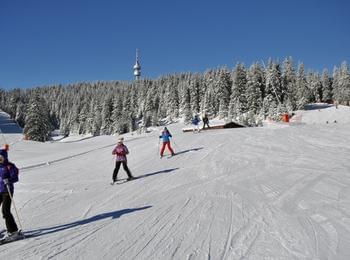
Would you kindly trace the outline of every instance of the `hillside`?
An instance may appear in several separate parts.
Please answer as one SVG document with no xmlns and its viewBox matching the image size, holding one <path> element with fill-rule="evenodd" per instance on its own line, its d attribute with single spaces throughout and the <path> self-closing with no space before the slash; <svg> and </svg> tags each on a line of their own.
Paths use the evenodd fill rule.
<svg viewBox="0 0 350 260">
<path fill-rule="evenodd" d="M 177 155 L 172 158 L 158 159 L 158 140 L 159 128 L 144 134 L 125 135 L 125 143 L 129 149 L 128 164 L 133 174 L 140 178 L 120 185 L 109 186 L 114 165 L 111 153 L 116 141 L 117 136 L 102 136 L 91 138 L 42 143 L 23 141 L 17 132 L 3 133 L 4 141 L 10 143 L 10 159 L 20 167 L 20 182 L 15 185 L 15 200 L 24 230 L 33 237 L 9 244 L 0 246 L 0 259 L 7 259 L 264 259 L 350 259 L 350 253 L 350 161 L 350 108 L 340 105 L 339 108 L 325 107 L 296 112 L 300 120 L 289 124 L 270 123 L 258 128 L 244 128 L 204 131 L 198 134 L 182 133 L 183 125 L 179 123 L 168 126 L 173 136 L 173 147 Z M 122 168 L 118 176 L 126 177 Z"/>
</svg>

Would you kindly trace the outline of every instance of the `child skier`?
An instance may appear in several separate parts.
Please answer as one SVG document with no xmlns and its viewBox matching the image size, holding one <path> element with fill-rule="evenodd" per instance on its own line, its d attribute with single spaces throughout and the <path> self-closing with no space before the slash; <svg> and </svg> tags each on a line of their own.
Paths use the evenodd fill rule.
<svg viewBox="0 0 350 260">
<path fill-rule="evenodd" d="M 194 125 L 193 132 L 194 134 L 196 130 L 198 133 L 200 132 L 199 125 L 200 120 L 197 114 L 196 114 L 192 120 L 192 124 Z"/>
<path fill-rule="evenodd" d="M 18 229 L 17 225 L 13 216 L 11 212 L 11 205 L 14 191 L 14 187 L 13 183 L 18 182 L 18 177 L 17 172 L 13 172 L 13 168 L 10 167 L 15 167 L 13 164 L 8 162 L 7 151 L 1 148 L 0 153 L 0 204 L 2 207 L 2 211 L 3 217 L 5 221 L 7 232 L 3 238 L 1 238 L 0 243 L 9 242 L 19 239 L 24 236 L 22 234 Z"/>
<path fill-rule="evenodd" d="M 123 142 L 124 139 L 122 137 L 118 139 L 118 143 L 117 145 L 112 152 L 112 155 L 116 155 L 116 161 L 115 168 L 113 172 L 113 176 L 112 177 L 113 183 L 117 181 L 117 177 L 120 167 L 121 163 L 122 164 L 124 169 L 126 172 L 128 176 L 128 179 L 126 180 L 130 180 L 134 179 L 127 165 L 127 159 L 126 155 L 130 153 L 129 152 L 127 146 L 124 145 Z"/>
<path fill-rule="evenodd" d="M 160 158 L 164 157 L 163 156 L 164 151 L 166 146 L 167 146 L 169 151 L 170 151 L 172 156 L 176 154 L 174 152 L 172 148 L 171 149 L 170 141 L 170 137 L 172 137 L 172 136 L 167 128 L 168 127 L 164 127 L 164 129 L 159 137 L 160 138 L 161 138 L 163 142 L 160 152 Z"/>
</svg>

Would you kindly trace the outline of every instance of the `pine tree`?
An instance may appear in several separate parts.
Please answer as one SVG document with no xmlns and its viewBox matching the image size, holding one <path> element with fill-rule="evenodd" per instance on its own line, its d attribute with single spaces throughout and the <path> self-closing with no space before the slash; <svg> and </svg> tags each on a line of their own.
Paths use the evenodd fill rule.
<svg viewBox="0 0 350 260">
<path fill-rule="evenodd" d="M 274 62 L 270 59 L 268 65 L 266 72 L 266 96 L 270 96 L 268 98 L 276 102 L 271 103 L 271 105 L 276 105 L 276 107 L 270 108 L 273 110 L 277 108 L 277 105 L 283 103 L 284 99 L 286 93 L 282 86 L 282 80 L 280 66 L 279 64 Z"/>
<path fill-rule="evenodd" d="M 182 102 L 181 106 L 183 110 L 182 109 L 182 114 L 184 119 L 184 123 L 188 124 L 189 123 L 191 122 L 192 116 L 191 106 L 190 103 L 191 103 L 190 96 L 190 92 L 189 88 L 185 88 L 182 100 Z"/>
<path fill-rule="evenodd" d="M 346 105 L 350 105 L 350 74 L 348 66 L 346 62 L 344 62 L 341 64 L 339 77 L 338 82 L 340 95 L 339 96 L 339 103 L 342 104 Z"/>
<path fill-rule="evenodd" d="M 78 119 L 78 134 L 82 134 L 86 133 L 87 127 L 87 122 L 89 110 L 89 104 L 90 104 L 86 99 L 83 103 L 82 101 L 83 105 L 82 108 L 79 112 Z"/>
<path fill-rule="evenodd" d="M 246 70 L 243 64 L 239 63 L 238 63 L 233 74 L 233 81 L 231 94 L 230 98 L 229 109 L 228 118 L 234 120 L 239 116 L 247 112 L 248 111 L 247 104 L 246 90 L 247 86 L 247 81 Z"/>
<path fill-rule="evenodd" d="M 231 90 L 232 86 L 232 82 L 231 75 L 227 68 L 220 69 L 218 81 L 216 82 L 217 96 L 219 100 L 219 110 L 218 112 L 219 118 L 227 118 L 228 114 L 228 108 L 230 100 Z"/>
<path fill-rule="evenodd" d="M 304 64 L 302 63 L 300 63 L 298 67 L 298 69 L 296 79 L 296 98 L 297 102 L 296 103 L 297 109 L 303 109 L 305 105 L 306 105 L 308 101 L 307 97 L 310 95 L 308 90 L 307 85 L 304 68 Z"/>
<path fill-rule="evenodd" d="M 263 95 L 262 91 L 264 88 L 264 75 L 262 69 L 258 63 L 254 63 L 250 68 L 247 73 L 247 91 L 246 89 L 247 105 L 248 111 L 252 112 L 254 114 L 258 114 L 260 111 L 262 107 L 263 99 Z"/>
<path fill-rule="evenodd" d="M 199 113 L 200 111 L 200 99 L 201 101 L 200 92 L 200 88 L 198 80 L 195 78 L 191 80 L 189 85 L 191 104 L 191 110 L 195 113 Z"/>
<path fill-rule="evenodd" d="M 95 102 L 93 102 L 92 114 L 93 118 L 92 123 L 91 132 L 89 132 L 93 134 L 93 136 L 97 136 L 101 134 L 102 118 L 102 107 L 100 103 L 96 99 Z"/>
<path fill-rule="evenodd" d="M 331 81 L 328 74 L 328 70 L 326 69 L 324 69 L 322 75 L 322 84 L 323 100 L 321 101 L 330 102 L 333 98 L 333 94 Z"/>
<path fill-rule="evenodd" d="M 19 126 L 23 127 L 25 124 L 25 104 L 21 101 L 20 100 L 17 104 L 16 112 L 15 116 L 15 120 L 18 124 Z"/>
<path fill-rule="evenodd" d="M 111 96 L 108 96 L 104 101 L 103 105 L 102 106 L 102 116 L 101 133 L 104 134 L 109 134 L 111 133 L 112 121 L 113 101 L 112 103 L 113 100 Z"/>
<path fill-rule="evenodd" d="M 111 130 L 111 134 L 117 133 L 121 133 L 122 125 L 122 111 L 123 109 L 122 104 L 123 106 L 122 98 L 122 94 L 120 93 L 119 92 L 115 98 L 114 97 L 113 104 L 113 109 L 111 119 L 112 123 Z"/>
<path fill-rule="evenodd" d="M 282 79 L 283 90 L 285 93 L 285 98 L 283 102 L 284 103 L 286 108 L 291 111 L 295 110 L 297 106 L 296 93 L 297 92 L 296 87 L 296 76 L 293 65 L 293 61 L 291 57 L 289 57 L 284 60 L 283 66 L 283 70 Z"/>
<path fill-rule="evenodd" d="M 47 140 L 49 136 L 51 128 L 51 124 L 50 126 L 48 111 L 46 107 L 45 101 L 40 97 L 38 93 L 34 93 L 30 99 L 26 115 L 25 122 L 24 133 L 30 140 L 43 142 Z"/>
<path fill-rule="evenodd" d="M 179 98 L 177 86 L 175 86 L 171 81 L 170 84 L 168 86 L 167 91 L 165 94 L 165 104 L 168 118 L 171 121 L 179 116 Z"/>
<path fill-rule="evenodd" d="M 340 76 L 340 69 L 335 66 L 333 69 L 333 85 L 332 83 L 333 91 L 333 96 L 334 102 L 339 102 L 339 101 L 341 98 L 342 94 L 340 90 L 340 82 L 339 84 Z"/>
<path fill-rule="evenodd" d="M 309 91 L 307 97 L 308 102 L 320 102 L 322 99 L 322 86 L 321 79 L 319 74 L 315 72 L 309 72 L 306 78 Z"/>
<path fill-rule="evenodd" d="M 204 95 L 204 97 L 201 103 L 202 111 L 203 111 L 210 117 L 214 117 L 216 116 L 215 107 L 215 96 L 214 85 L 214 81 L 213 79 L 214 75 L 213 71 L 209 71 L 205 73 L 204 78 L 204 82 L 203 82 L 205 90 L 203 91 Z"/>
<path fill-rule="evenodd" d="M 155 109 L 153 98 L 154 98 L 154 91 L 151 89 L 150 89 L 147 94 L 145 105 L 144 114 L 144 126 L 147 127 L 151 125 L 154 120 L 152 117 L 154 116 L 154 113 L 153 113 Z"/>
</svg>

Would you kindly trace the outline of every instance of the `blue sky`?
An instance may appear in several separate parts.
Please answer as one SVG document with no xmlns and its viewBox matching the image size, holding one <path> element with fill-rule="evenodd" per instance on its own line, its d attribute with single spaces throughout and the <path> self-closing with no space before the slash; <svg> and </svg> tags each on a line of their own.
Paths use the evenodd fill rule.
<svg viewBox="0 0 350 260">
<path fill-rule="evenodd" d="M 240 61 L 249 66 L 255 61 L 266 60 L 270 57 L 281 61 L 288 56 L 292 56 L 295 64 L 302 60 L 306 68 L 320 71 L 324 68 L 332 69 L 343 61 L 350 62 L 350 0 L 248 0 L 244 1 L 226 0 L 179 0 L 173 1 L 159 0 L 14 0 L 0 0 L 0 88 L 11 89 L 17 87 L 26 88 L 60 83 L 65 84 L 83 81 L 110 80 L 133 80 L 132 68 L 135 61 L 135 49 L 140 48 L 142 71 L 142 77 L 155 78 L 161 75 L 182 72 L 203 72 L 208 69 L 226 65 L 231 69 Z"/>
</svg>

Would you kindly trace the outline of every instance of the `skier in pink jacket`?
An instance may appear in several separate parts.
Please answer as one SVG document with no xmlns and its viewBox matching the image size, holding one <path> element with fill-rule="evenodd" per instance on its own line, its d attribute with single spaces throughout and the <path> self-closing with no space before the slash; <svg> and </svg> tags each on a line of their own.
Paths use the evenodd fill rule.
<svg viewBox="0 0 350 260">
<path fill-rule="evenodd" d="M 126 172 L 128 176 L 128 179 L 126 180 L 130 180 L 134 179 L 127 165 L 127 159 L 126 155 L 129 154 L 128 148 L 123 143 L 124 139 L 123 138 L 119 138 L 118 140 L 118 144 L 117 145 L 112 152 L 113 153 L 111 154 L 116 156 L 116 161 L 115 168 L 113 172 L 113 176 L 112 177 L 113 183 L 117 181 L 117 177 L 120 167 L 121 163 L 122 164 L 124 169 Z"/>
</svg>

